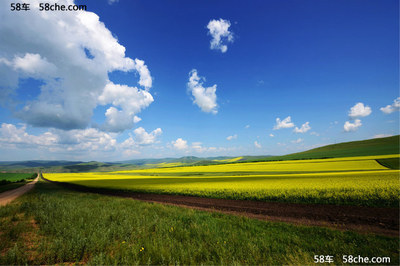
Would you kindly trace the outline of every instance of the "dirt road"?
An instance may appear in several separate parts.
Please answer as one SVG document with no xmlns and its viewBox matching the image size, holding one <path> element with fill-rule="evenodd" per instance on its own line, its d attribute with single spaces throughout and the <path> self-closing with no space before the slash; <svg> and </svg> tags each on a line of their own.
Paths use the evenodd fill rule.
<svg viewBox="0 0 400 266">
<path fill-rule="evenodd" d="M 107 195 L 130 198 L 149 202 L 160 203 L 213 212 L 219 212 L 263 220 L 285 222 L 301 225 L 330 227 L 341 230 L 348 230 L 366 233 L 373 233 L 390 236 L 399 237 L 399 208 L 393 208 L 369 207 L 345 205 L 347 206 L 342 206 L 323 204 L 304 204 L 237 200 L 209 198 L 190 196 L 153 194 L 147 193 L 139 193 L 106 189 L 91 188 L 68 183 L 49 181 L 67 188 L 79 191 L 97 193 Z"/>
<path fill-rule="evenodd" d="M 9 203 L 18 197 L 31 190 L 34 186 L 38 180 L 38 176 L 35 180 L 25 185 L 18 188 L 0 193 L 0 206 L 3 206 Z"/>
</svg>

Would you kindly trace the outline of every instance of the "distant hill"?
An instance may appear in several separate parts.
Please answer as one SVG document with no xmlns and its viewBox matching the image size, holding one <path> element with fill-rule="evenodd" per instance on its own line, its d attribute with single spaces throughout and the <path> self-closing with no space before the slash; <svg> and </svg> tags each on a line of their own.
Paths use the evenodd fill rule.
<svg viewBox="0 0 400 266">
<path fill-rule="evenodd" d="M 266 161 L 289 160 L 314 159 L 343 157 L 394 154 L 400 154 L 400 135 L 396 136 L 358 141 L 347 142 L 329 145 L 302 152 L 279 156 L 252 156 L 230 157 L 225 156 L 200 158 L 201 157 L 189 156 L 178 158 L 146 159 L 139 159 L 115 162 L 98 162 L 94 161 L 90 162 L 72 161 L 53 161 L 35 160 L 16 162 L 0 162 L 0 171 L 11 172 L 35 172 L 42 170 L 45 172 L 70 172 L 115 171 L 137 169 L 163 167 L 172 167 L 202 165 L 223 164 L 229 163 L 248 162 Z M 399 169 L 399 164 L 398 160 L 379 160 L 380 163 L 394 169 Z"/>
<path fill-rule="evenodd" d="M 256 161 L 263 160 L 263 161 L 278 160 L 310 159 L 331 158 L 341 157 L 362 156 L 377 155 L 396 154 L 400 154 L 400 135 L 396 135 L 396 136 L 358 141 L 346 142 L 324 146 L 313 149 L 307 151 L 296 153 L 280 156 L 275 156 L 269 157 L 262 159 L 259 158 L 254 160 L 250 158 L 246 161 Z"/>
</svg>

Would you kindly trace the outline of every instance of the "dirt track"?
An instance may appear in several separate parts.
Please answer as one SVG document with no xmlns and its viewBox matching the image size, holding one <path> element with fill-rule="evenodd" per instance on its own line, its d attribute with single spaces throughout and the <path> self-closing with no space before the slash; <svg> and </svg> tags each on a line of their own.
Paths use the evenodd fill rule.
<svg viewBox="0 0 400 266">
<path fill-rule="evenodd" d="M 151 194 L 91 188 L 68 183 L 49 181 L 70 189 L 81 191 L 135 199 L 150 202 L 160 203 L 208 211 L 213 211 L 231 214 L 264 220 L 287 222 L 302 225 L 311 225 L 328 227 L 343 230 L 350 230 L 365 233 L 374 233 L 382 235 L 395 236 L 399 237 L 399 208 L 393 208 L 364 207 L 356 206 L 343 206 L 316 204 L 304 204 L 235 200 L 207 198 L 188 196 Z"/>
<path fill-rule="evenodd" d="M 35 180 L 25 185 L 18 188 L 0 193 L 0 206 L 3 206 L 9 203 L 18 197 L 22 195 L 32 189 L 38 180 L 38 176 Z"/>
</svg>

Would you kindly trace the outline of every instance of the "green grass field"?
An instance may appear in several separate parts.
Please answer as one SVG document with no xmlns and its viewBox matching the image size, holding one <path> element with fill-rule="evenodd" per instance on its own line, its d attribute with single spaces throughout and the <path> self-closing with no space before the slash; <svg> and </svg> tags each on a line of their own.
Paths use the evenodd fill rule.
<svg viewBox="0 0 400 266">
<path fill-rule="evenodd" d="M 317 148 L 302 152 L 280 156 L 275 156 L 266 158 L 260 160 L 287 160 L 310 159 L 331 158 L 376 155 L 400 154 L 400 134 L 395 136 L 357 141 L 347 142 L 329 145 Z"/>
<path fill-rule="evenodd" d="M 27 173 L 0 173 L 0 193 L 3 192 L 17 188 L 24 185 L 29 181 L 32 179 L 36 178 L 37 174 Z"/>
<path fill-rule="evenodd" d="M 399 265 L 398 239 L 380 236 L 338 231 L 319 227 L 307 227 L 262 221 L 246 218 L 149 203 L 127 199 L 69 191 L 51 183 L 39 181 L 34 190 L 18 199 L 16 204 L 0 207 L 0 264 L 71 264 L 80 263 L 100 265 L 122 264 L 126 265 L 163 264 L 192 264 L 279 265 L 283 264 L 312 265 L 314 255 L 334 255 L 334 264 L 342 264 L 342 255 L 350 254 L 373 257 L 390 257 L 390 265 Z"/>
<path fill-rule="evenodd" d="M 398 160 L 399 155 L 384 155 L 382 156 L 367 156 L 312 160 L 245 163 L 182 167 L 176 167 L 102 173 L 44 174 L 49 180 L 72 183 L 85 186 L 112 189 L 171 194 L 192 195 L 206 197 L 303 203 L 346 204 L 369 206 L 398 206 L 400 185 L 399 178 L 399 171 L 387 168 L 375 160 Z"/>
<path fill-rule="evenodd" d="M 29 173 L 0 173 L 0 181 L 4 180 L 6 181 L 13 182 L 17 182 L 28 179 L 32 179 L 36 178 L 37 174 Z"/>
</svg>

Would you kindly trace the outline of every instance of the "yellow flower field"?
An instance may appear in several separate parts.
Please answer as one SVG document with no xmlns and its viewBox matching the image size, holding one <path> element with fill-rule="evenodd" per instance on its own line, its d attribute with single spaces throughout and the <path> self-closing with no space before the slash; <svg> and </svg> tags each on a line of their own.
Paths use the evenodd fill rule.
<svg viewBox="0 0 400 266">
<path fill-rule="evenodd" d="M 66 182 L 93 187 L 159 193 L 192 195 L 223 198 L 313 203 L 354 204 L 362 205 L 395 206 L 399 198 L 399 171 L 389 169 L 381 165 L 375 160 L 368 156 L 349 158 L 268 162 L 223 164 L 218 165 L 183 167 L 173 167 L 101 173 L 80 173 L 44 174 L 45 178 L 55 181 Z M 387 156 L 376 156 L 372 158 L 399 158 L 398 154 Z"/>
</svg>

